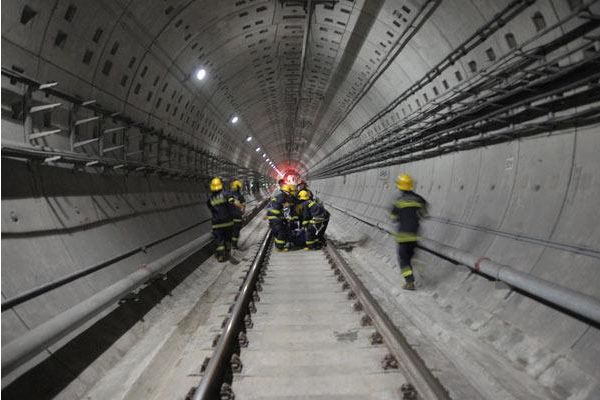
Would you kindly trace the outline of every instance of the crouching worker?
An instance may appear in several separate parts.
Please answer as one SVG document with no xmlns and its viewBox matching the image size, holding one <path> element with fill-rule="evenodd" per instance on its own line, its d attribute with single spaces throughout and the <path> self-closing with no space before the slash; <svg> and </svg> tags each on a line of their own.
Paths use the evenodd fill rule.
<svg viewBox="0 0 600 400">
<path fill-rule="evenodd" d="M 293 201 L 291 197 L 293 192 L 293 185 L 286 184 L 282 186 L 280 191 L 275 191 L 272 198 L 271 198 L 267 212 L 267 217 L 272 232 L 274 236 L 275 247 L 280 251 L 288 251 L 289 249 L 288 241 L 290 232 L 287 222 L 284 215 L 284 207 Z"/>
<path fill-rule="evenodd" d="M 212 231 L 216 246 L 216 256 L 219 262 L 224 262 L 228 253 L 231 248 L 231 231 L 234 224 L 233 220 L 236 213 L 236 209 L 234 205 L 234 198 L 228 193 L 223 190 L 223 181 L 218 177 L 211 179 L 210 186 L 211 195 L 207 202 L 208 207 L 212 214 Z"/>
<path fill-rule="evenodd" d="M 238 243 L 243 220 L 243 216 L 245 212 L 245 205 L 246 201 L 241 191 L 243 185 L 241 181 L 236 179 L 232 181 L 230 186 L 231 190 L 231 194 L 234 199 L 235 211 L 233 218 L 232 238 L 232 242 L 233 248 L 239 248 Z"/>
<path fill-rule="evenodd" d="M 306 241 L 306 245 L 305 249 L 317 249 L 321 247 L 325 244 L 325 233 L 329 219 L 329 214 L 325 209 L 322 203 L 317 202 L 311 199 L 311 193 L 307 190 L 303 190 L 299 192 L 298 197 L 302 202 L 302 224 L 305 229 Z"/>
<path fill-rule="evenodd" d="M 411 176 L 404 174 L 400 174 L 396 180 L 396 185 L 401 194 L 394 203 L 391 213 L 391 218 L 397 222 L 398 230 L 394 235 L 398 244 L 398 256 L 400 265 L 401 273 L 405 280 L 405 283 L 402 288 L 408 290 L 415 290 L 415 280 L 411 261 L 419 238 L 418 233 L 421 218 L 426 215 L 426 201 L 420 196 L 413 192 L 413 182 Z"/>
</svg>

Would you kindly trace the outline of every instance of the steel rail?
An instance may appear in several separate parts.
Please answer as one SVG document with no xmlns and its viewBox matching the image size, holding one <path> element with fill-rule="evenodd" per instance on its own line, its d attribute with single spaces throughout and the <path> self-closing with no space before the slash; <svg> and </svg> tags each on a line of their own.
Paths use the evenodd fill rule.
<svg viewBox="0 0 600 400">
<path fill-rule="evenodd" d="M 325 249 L 329 259 L 339 270 L 362 306 L 364 311 L 371 319 L 377 331 L 382 337 L 384 342 L 397 361 L 399 367 L 405 375 L 407 379 L 416 389 L 419 395 L 419 399 L 429 399 L 450 400 L 451 398 L 447 390 L 433 374 L 419 355 L 408 342 L 406 338 L 394 324 L 375 299 L 335 248 L 330 241 Z"/>
<path fill-rule="evenodd" d="M 484 256 L 478 256 L 458 248 L 452 247 L 430 239 L 424 238 L 418 243 L 417 247 L 439 257 L 467 267 L 472 271 L 506 283 L 511 287 L 515 288 L 530 296 L 553 305 L 589 323 L 600 326 L 600 300 L 594 297 L 554 283 L 525 272 L 511 266 L 498 263 Z M 392 234 L 391 230 L 379 224 L 368 221 L 348 211 L 327 203 L 328 206 L 341 212 L 357 220 L 388 234 Z"/>
<path fill-rule="evenodd" d="M 238 335 L 243 330 L 245 316 L 249 313 L 248 307 L 253 297 L 253 294 L 258 278 L 272 241 L 272 235 L 270 230 L 268 230 L 262 242 L 238 294 L 230 316 L 217 342 L 215 350 L 206 367 L 205 373 L 198 386 L 193 392 L 192 400 L 213 400 L 219 398 L 222 384 L 228 368 L 230 368 L 230 361 L 238 344 Z"/>
</svg>

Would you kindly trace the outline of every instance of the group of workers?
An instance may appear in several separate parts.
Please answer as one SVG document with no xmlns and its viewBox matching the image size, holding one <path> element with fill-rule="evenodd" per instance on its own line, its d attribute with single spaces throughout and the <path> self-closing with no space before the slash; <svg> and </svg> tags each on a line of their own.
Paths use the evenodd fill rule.
<svg viewBox="0 0 600 400">
<path fill-rule="evenodd" d="M 212 230 L 216 248 L 215 254 L 219 262 L 224 262 L 230 254 L 231 248 L 238 248 L 238 243 L 244 215 L 246 202 L 242 192 L 243 183 L 237 179 L 232 180 L 230 184 L 230 190 L 224 190 L 224 184 L 222 178 L 216 177 L 210 181 L 210 196 L 207 202 L 207 205 L 212 215 Z"/>
<path fill-rule="evenodd" d="M 274 237 L 275 247 L 281 251 L 287 251 L 293 248 L 301 247 L 308 250 L 321 248 L 325 243 L 325 233 L 329 219 L 329 212 L 324 208 L 323 204 L 316 199 L 303 181 L 295 185 L 279 180 L 279 186 L 272 195 L 267 212 L 267 218 Z M 243 183 L 237 179 L 232 180 L 230 184 L 230 190 L 225 190 L 222 178 L 216 177 L 210 181 L 210 195 L 207 205 L 212 215 L 212 231 L 216 247 L 215 254 L 219 262 L 224 262 L 229 256 L 232 248 L 238 248 L 239 237 L 245 210 L 245 199 L 242 193 Z"/>
<path fill-rule="evenodd" d="M 280 179 L 278 188 L 273 192 L 267 211 L 267 218 L 274 237 L 275 247 L 280 251 L 288 251 L 294 248 L 303 248 L 307 250 L 316 250 L 325 245 L 325 234 L 330 214 L 308 188 L 305 182 L 301 180 L 296 186 Z M 405 280 L 404 289 L 415 290 L 415 281 L 411 262 L 417 244 L 420 221 L 426 214 L 427 202 L 419 195 L 414 192 L 412 178 L 406 174 L 400 174 L 395 181 L 400 194 L 393 205 L 390 216 L 397 225 L 397 230 L 394 236 L 398 244 L 398 256 L 401 273 Z M 245 210 L 245 200 L 241 192 L 243 185 L 241 181 L 236 179 L 231 181 L 229 191 L 224 190 L 223 179 L 216 177 L 210 183 L 211 195 L 207 203 L 212 213 L 212 224 L 216 247 L 216 256 L 219 261 L 225 261 L 232 247 L 237 248 L 243 215 Z"/>
<path fill-rule="evenodd" d="M 325 245 L 325 233 L 329 220 L 329 213 L 321 202 L 316 199 L 303 180 L 295 185 L 280 180 L 278 189 L 273 192 L 267 211 L 267 218 L 274 237 L 275 247 L 280 251 L 288 251 L 294 248 L 302 248 L 306 250 L 316 250 Z"/>
</svg>

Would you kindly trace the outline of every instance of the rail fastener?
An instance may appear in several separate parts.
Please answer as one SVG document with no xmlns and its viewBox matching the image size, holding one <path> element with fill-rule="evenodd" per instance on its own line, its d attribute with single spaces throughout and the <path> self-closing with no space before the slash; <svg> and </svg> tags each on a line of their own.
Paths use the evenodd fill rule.
<svg viewBox="0 0 600 400">
<path fill-rule="evenodd" d="M 372 324 L 377 331 L 369 338 L 372 344 L 384 343 L 391 353 L 381 362 L 384 368 L 394 367 L 400 369 L 404 374 L 409 382 L 401 388 L 403 400 L 426 399 L 450 400 L 451 398 L 448 392 L 441 383 L 432 373 L 418 354 L 410 345 L 404 336 L 393 323 L 364 285 L 335 248 L 331 242 L 324 249 L 332 263 L 331 267 L 340 282 L 347 282 L 356 298 L 352 309 L 366 313 L 361 317 L 361 324 Z"/>
</svg>

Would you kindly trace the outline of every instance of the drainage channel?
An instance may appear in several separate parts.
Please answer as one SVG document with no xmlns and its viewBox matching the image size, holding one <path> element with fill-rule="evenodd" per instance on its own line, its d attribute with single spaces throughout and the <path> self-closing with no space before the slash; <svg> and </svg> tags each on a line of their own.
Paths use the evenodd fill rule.
<svg viewBox="0 0 600 400">
<path fill-rule="evenodd" d="M 332 245 L 328 245 L 325 250 L 306 252 L 272 253 L 271 233 L 264 239 L 230 310 L 230 314 L 223 322 L 221 335 L 214 341 L 215 351 L 210 359 L 205 360 L 202 379 L 198 387 L 191 390 L 187 398 L 195 400 L 206 399 L 265 399 L 270 398 L 309 399 L 449 399 L 448 394 L 388 318 Z"/>
</svg>

